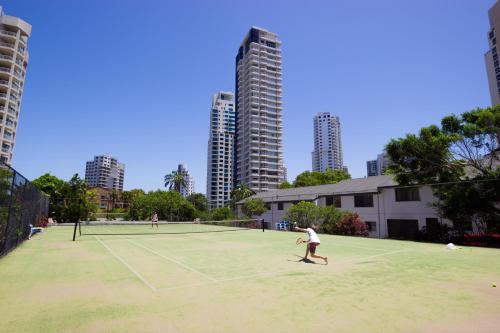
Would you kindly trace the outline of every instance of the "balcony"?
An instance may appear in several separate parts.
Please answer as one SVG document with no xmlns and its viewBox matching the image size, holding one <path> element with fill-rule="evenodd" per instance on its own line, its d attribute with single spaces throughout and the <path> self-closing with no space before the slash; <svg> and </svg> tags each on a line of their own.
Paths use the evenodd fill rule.
<svg viewBox="0 0 500 333">
<path fill-rule="evenodd" d="M 16 37 L 17 35 L 17 33 L 9 31 L 8 31 L 1 29 L 0 32 L 0 34 L 9 36 L 13 36 Z"/>
<path fill-rule="evenodd" d="M 9 85 L 9 81 L 5 80 L 0 80 L 0 85 L 7 86 Z"/>
<path fill-rule="evenodd" d="M 0 42 L 0 47 L 4 47 L 9 48 L 13 50 L 15 49 L 15 45 L 11 43 Z"/>
<path fill-rule="evenodd" d="M 1 54 L 0 55 L 0 59 L 12 61 L 13 57 L 12 59 L 12 56 Z"/>
<path fill-rule="evenodd" d="M 0 72 L 4 72 L 9 73 L 11 72 L 11 69 L 7 67 L 0 67 Z"/>
</svg>

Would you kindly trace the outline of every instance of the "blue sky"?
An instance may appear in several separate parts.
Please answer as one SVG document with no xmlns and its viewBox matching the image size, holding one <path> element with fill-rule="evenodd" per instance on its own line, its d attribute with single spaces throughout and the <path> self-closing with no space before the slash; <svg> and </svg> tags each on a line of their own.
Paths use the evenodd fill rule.
<svg viewBox="0 0 500 333">
<path fill-rule="evenodd" d="M 0 3 L 7 14 L 20 17 L 34 25 L 29 45 L 30 59 L 13 160 L 13 166 L 30 179 L 48 172 L 67 180 L 75 173 L 84 174 L 85 162 L 97 154 L 110 153 L 126 164 L 125 188 L 157 189 L 162 187 L 163 175 L 172 170 L 181 162 L 187 165 L 195 178 L 195 190 L 204 193 L 206 184 L 206 158 L 210 102 L 212 94 L 219 90 L 234 90 L 234 59 L 241 40 L 252 25 L 266 28 L 278 34 L 283 43 L 284 155 L 290 181 L 301 171 L 311 168 L 313 115 L 318 112 L 330 112 L 341 117 L 344 161 L 353 177 L 366 176 L 366 160 L 375 158 L 389 140 L 439 121 L 443 116 L 490 104 L 483 54 L 487 49 L 488 11 L 494 0 L 412 0 L 246 1 L 74 0 L 5 0 Z"/>
</svg>

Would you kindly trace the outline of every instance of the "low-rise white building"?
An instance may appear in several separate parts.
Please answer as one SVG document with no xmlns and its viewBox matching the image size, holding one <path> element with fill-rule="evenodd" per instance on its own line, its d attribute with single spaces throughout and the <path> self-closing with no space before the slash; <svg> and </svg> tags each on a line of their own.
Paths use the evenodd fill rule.
<svg viewBox="0 0 500 333">
<path fill-rule="evenodd" d="M 376 176 L 372 177 L 345 180 L 335 184 L 324 185 L 277 190 L 258 193 L 250 198 L 261 198 L 266 204 L 269 210 L 258 217 L 271 224 L 272 229 L 276 227 L 276 223 L 282 221 L 287 211 L 292 205 L 301 201 L 310 201 L 321 207 L 332 205 L 342 210 L 346 210 L 358 213 L 361 218 L 368 226 L 370 237 L 386 238 L 415 239 L 419 231 L 424 227 L 434 227 L 438 223 L 449 223 L 449 221 L 440 218 L 432 204 L 437 202 L 437 198 L 433 195 L 432 190 L 429 186 L 406 187 L 398 185 L 391 176 Z M 242 217 L 241 208 L 243 201 L 238 203 L 238 214 Z"/>
</svg>

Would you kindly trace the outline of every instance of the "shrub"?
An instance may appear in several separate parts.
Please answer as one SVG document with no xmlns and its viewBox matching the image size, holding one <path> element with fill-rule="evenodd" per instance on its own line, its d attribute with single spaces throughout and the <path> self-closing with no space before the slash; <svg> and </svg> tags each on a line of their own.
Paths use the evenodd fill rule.
<svg viewBox="0 0 500 333">
<path fill-rule="evenodd" d="M 234 215 L 232 209 L 228 206 L 224 207 L 221 207 L 213 209 L 207 217 L 206 219 L 211 220 L 217 221 L 233 219 Z"/>
<path fill-rule="evenodd" d="M 329 234 L 333 234 L 337 224 L 340 221 L 344 214 L 341 210 L 338 209 L 333 206 L 328 206 L 321 209 L 322 213 L 322 214 L 321 218 L 323 222 L 321 225 L 320 232 L 326 233 Z"/>
<path fill-rule="evenodd" d="M 333 226 L 332 230 L 334 234 L 353 236 L 359 236 L 366 237 L 369 235 L 367 227 L 365 223 L 361 219 L 357 213 L 349 212 L 344 212 L 342 216 L 338 222 Z"/>
</svg>

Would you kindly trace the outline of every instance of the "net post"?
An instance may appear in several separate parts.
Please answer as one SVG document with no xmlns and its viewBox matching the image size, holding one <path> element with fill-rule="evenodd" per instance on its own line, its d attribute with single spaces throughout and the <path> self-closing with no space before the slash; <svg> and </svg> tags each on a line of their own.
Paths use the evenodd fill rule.
<svg viewBox="0 0 500 333">
<path fill-rule="evenodd" d="M 80 237 L 81 235 L 81 223 L 78 223 L 79 235 Z"/>
<path fill-rule="evenodd" d="M 78 221 L 76 221 L 74 227 L 73 239 L 71 240 L 75 241 L 76 237 L 76 233 L 78 224 Z"/>
<path fill-rule="evenodd" d="M 262 231 L 263 233 L 265 230 L 265 224 L 264 219 L 261 219 Z"/>
</svg>

